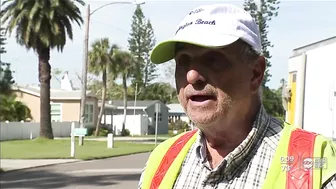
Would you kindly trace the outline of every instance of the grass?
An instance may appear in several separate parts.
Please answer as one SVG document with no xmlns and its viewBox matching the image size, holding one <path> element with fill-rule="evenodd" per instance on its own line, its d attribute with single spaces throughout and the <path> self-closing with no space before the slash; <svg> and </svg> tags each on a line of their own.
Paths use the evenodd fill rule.
<svg viewBox="0 0 336 189">
<path fill-rule="evenodd" d="M 1 147 L 0 157 L 4 159 L 64 159 L 68 158 L 71 159 L 70 154 L 70 140 L 50 140 L 38 138 L 33 140 L 26 140 L 6 141 L 0 142 L 0 149 Z M 107 143 L 99 141 L 84 141 L 84 146 L 78 146 L 78 138 L 76 141 L 76 150 L 75 159 L 89 160 L 92 159 L 98 159 L 138 153 L 145 152 L 150 152 L 155 148 L 154 144 L 145 144 L 126 142 L 119 141 L 115 141 L 114 148 L 110 149 L 107 148 Z"/>
</svg>

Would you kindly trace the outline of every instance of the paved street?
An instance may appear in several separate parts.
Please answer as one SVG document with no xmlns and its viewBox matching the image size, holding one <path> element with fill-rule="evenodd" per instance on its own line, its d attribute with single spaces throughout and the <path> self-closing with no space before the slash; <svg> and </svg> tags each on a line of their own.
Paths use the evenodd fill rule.
<svg viewBox="0 0 336 189">
<path fill-rule="evenodd" d="M 136 188 L 139 180 L 141 171 L 150 153 L 143 153 L 134 155 L 112 158 L 108 159 L 79 162 L 36 168 L 29 169 L 5 173 L 0 175 L 0 189 L 43 189 L 49 188 L 68 189 L 72 188 L 89 189 L 131 189 Z"/>
</svg>

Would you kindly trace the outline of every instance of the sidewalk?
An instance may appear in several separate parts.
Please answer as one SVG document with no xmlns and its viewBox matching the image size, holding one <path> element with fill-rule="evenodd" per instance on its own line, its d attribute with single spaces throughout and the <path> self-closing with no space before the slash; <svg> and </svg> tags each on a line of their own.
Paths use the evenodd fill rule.
<svg viewBox="0 0 336 189">
<path fill-rule="evenodd" d="M 81 161 L 83 160 L 73 159 L 36 159 L 32 160 L 14 159 L 0 159 L 0 167 L 5 171 L 19 170 L 22 169 L 38 167 L 50 165 L 54 165 L 58 164 L 76 162 Z"/>
</svg>

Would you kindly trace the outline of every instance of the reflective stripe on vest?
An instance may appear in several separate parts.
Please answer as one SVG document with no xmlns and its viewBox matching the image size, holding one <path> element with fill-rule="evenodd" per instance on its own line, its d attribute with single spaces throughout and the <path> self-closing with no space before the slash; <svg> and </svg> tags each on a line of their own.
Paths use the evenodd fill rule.
<svg viewBox="0 0 336 189">
<path fill-rule="evenodd" d="M 156 147 L 151 154 L 147 162 L 148 162 L 145 170 L 141 188 L 144 189 L 161 189 L 164 185 L 164 188 L 172 188 L 174 184 L 176 177 L 184 159 L 193 143 L 195 142 L 197 135 L 197 130 L 193 130 L 185 133 L 180 134 L 176 136 L 165 141 Z M 170 158 L 171 150 L 176 152 L 180 151 L 175 158 L 171 157 Z M 171 165 L 164 168 L 169 170 L 158 170 L 159 166 L 162 168 L 164 164 L 169 164 Z M 161 177 L 159 174 L 160 172 L 166 172 Z M 178 148 L 175 146 L 172 144 L 178 144 Z M 156 180 L 153 183 L 153 178 Z"/>
<path fill-rule="evenodd" d="M 286 124 L 281 134 L 281 137 L 273 159 L 269 168 L 262 189 L 288 189 L 292 188 L 313 189 L 320 189 L 322 184 L 323 183 L 334 174 L 336 174 L 336 164 L 330 162 L 336 162 L 336 148 L 334 143 L 330 140 L 325 139 L 323 136 L 312 133 Z M 188 151 L 196 139 L 197 135 L 195 130 L 182 134 L 181 134 L 162 143 L 153 151 L 149 158 L 143 179 L 142 189 L 164 189 L 172 188 L 177 177 L 183 161 Z M 328 164 L 327 169 L 303 169 L 303 157 L 326 157 L 329 163 Z M 285 158 L 288 160 L 284 162 Z"/>
</svg>

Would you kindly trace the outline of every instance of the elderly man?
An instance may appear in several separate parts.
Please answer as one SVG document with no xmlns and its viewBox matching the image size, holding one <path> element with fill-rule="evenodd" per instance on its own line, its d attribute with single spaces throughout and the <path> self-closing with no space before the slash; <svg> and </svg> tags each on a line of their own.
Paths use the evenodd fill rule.
<svg viewBox="0 0 336 189">
<path fill-rule="evenodd" d="M 160 64 L 175 58 L 176 65 L 175 78 L 179 101 L 198 129 L 181 134 L 162 143 L 152 152 L 140 179 L 139 188 L 146 189 L 162 189 L 175 188 L 188 189 L 197 188 L 256 189 L 260 188 L 269 189 L 273 188 L 282 189 L 300 188 L 305 189 L 327 189 L 336 188 L 336 151 L 335 144 L 322 136 L 286 124 L 268 115 L 261 103 L 261 86 L 266 66 L 264 58 L 261 54 L 262 50 L 260 36 L 257 25 L 249 13 L 238 7 L 227 4 L 216 4 L 199 7 L 189 12 L 178 27 L 174 39 L 158 44 L 153 50 L 151 56 L 152 63 Z"/>
</svg>

